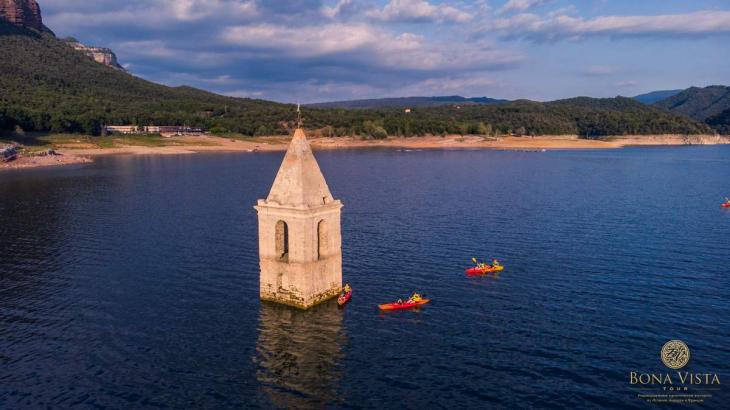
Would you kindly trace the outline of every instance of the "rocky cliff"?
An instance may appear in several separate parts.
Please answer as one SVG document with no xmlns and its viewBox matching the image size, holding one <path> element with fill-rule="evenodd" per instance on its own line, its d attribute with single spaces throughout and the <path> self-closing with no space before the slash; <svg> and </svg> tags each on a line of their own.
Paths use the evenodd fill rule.
<svg viewBox="0 0 730 410">
<path fill-rule="evenodd" d="M 66 39 L 67 43 L 76 50 L 81 52 L 99 63 L 119 70 L 126 71 L 118 62 L 117 58 L 114 52 L 108 48 L 92 47 L 87 46 L 73 39 L 70 40 Z"/>
<path fill-rule="evenodd" d="M 38 4 L 35 0 L 0 0 L 0 21 L 6 21 L 15 25 L 42 31 L 49 30 L 43 25 L 40 8 Z"/>
<path fill-rule="evenodd" d="M 43 23 L 41 13 L 40 7 L 35 0 L 0 0 L 0 23 L 9 23 L 15 26 L 25 29 L 32 29 L 53 34 Z M 89 47 L 81 43 L 74 39 L 70 38 L 65 40 L 68 44 L 76 50 L 83 53 L 95 61 L 99 63 L 119 70 L 126 71 L 118 62 L 116 56 L 109 48 Z"/>
</svg>

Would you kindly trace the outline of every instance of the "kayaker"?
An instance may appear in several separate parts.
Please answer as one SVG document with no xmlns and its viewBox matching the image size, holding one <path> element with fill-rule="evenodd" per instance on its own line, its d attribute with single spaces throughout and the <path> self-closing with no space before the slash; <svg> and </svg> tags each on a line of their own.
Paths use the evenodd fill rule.
<svg viewBox="0 0 730 410">
<path fill-rule="evenodd" d="M 403 304 L 403 300 L 402 299 L 398 299 L 398 301 L 396 303 L 400 305 Z"/>
<path fill-rule="evenodd" d="M 351 287 L 350 287 L 349 283 L 346 283 L 343 289 L 343 295 L 349 293 L 351 291 Z"/>
<path fill-rule="evenodd" d="M 414 293 L 409 300 L 411 302 L 417 302 L 421 300 L 421 295 L 417 293 Z"/>
<path fill-rule="evenodd" d="M 492 263 L 492 267 L 499 267 L 500 265 L 499 261 L 497 259 L 493 259 Z"/>
</svg>

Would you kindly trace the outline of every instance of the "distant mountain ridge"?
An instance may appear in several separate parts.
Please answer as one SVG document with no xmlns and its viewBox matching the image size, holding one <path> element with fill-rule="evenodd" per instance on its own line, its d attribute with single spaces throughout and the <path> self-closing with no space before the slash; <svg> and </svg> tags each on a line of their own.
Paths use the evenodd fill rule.
<svg viewBox="0 0 730 410">
<path fill-rule="evenodd" d="M 730 87 L 718 85 L 715 85 L 702 88 L 696 87 L 691 87 L 673 96 L 660 101 L 654 105 L 674 112 L 683 114 L 693 118 L 699 121 L 705 121 L 709 118 L 717 115 L 730 108 Z"/>
<path fill-rule="evenodd" d="M 653 104 L 660 101 L 668 98 L 680 93 L 685 90 L 681 89 L 675 90 L 665 90 L 655 91 L 639 95 L 632 97 L 634 99 L 645 104 Z"/>
<path fill-rule="evenodd" d="M 459 96 L 417 96 L 413 97 L 403 97 L 372 99 L 338 101 L 308 104 L 307 106 L 315 108 L 367 109 L 380 108 L 405 108 L 428 107 L 457 104 L 468 105 L 466 104 L 488 105 L 501 104 L 509 102 L 509 100 L 484 97 L 474 97 L 470 98 Z"/>
</svg>

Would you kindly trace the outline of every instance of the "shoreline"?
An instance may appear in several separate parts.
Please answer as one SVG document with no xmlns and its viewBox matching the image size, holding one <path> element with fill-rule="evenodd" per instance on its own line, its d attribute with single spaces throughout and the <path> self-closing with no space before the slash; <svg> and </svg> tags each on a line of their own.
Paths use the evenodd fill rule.
<svg viewBox="0 0 730 410">
<path fill-rule="evenodd" d="M 62 155 L 46 156 L 27 156 L 19 155 L 17 159 L 9 162 L 0 162 L 0 173 L 4 170 L 15 170 L 30 169 L 52 167 L 57 167 L 67 165 L 81 164 L 94 162 L 90 157 L 68 154 L 60 154 Z"/>
<path fill-rule="evenodd" d="M 581 139 L 574 135 L 523 137 L 492 137 L 451 135 L 443 137 L 437 136 L 413 137 L 391 137 L 381 140 L 368 140 L 350 137 L 322 137 L 308 138 L 313 150 L 362 149 L 374 148 L 420 150 L 482 149 L 518 151 L 621 149 L 625 147 L 708 145 L 730 144 L 730 138 L 713 135 L 657 135 L 612 137 L 600 140 Z M 58 144 L 55 149 L 61 155 L 53 156 L 20 156 L 17 160 L 0 164 L 0 170 L 37 168 L 88 163 L 96 156 L 115 155 L 180 155 L 207 152 L 271 152 L 286 151 L 290 137 L 270 137 L 234 138 L 203 136 L 184 136 L 182 137 L 161 138 L 162 146 L 140 145 L 120 145 L 108 148 L 95 146 L 78 141 L 74 143 Z"/>
</svg>

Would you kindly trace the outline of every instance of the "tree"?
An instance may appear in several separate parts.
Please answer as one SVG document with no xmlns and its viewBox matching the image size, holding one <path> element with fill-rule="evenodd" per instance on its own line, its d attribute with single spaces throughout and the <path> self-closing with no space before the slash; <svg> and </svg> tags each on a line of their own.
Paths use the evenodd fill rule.
<svg viewBox="0 0 730 410">
<path fill-rule="evenodd" d="M 491 135 L 492 131 L 491 126 L 490 124 L 486 124 L 483 122 L 479 122 L 477 126 L 477 134 L 486 136 Z"/>
<path fill-rule="evenodd" d="M 363 129 L 366 135 L 376 139 L 385 139 L 388 135 L 387 131 L 383 128 L 382 123 L 377 121 L 367 120 L 363 122 Z"/>
</svg>

